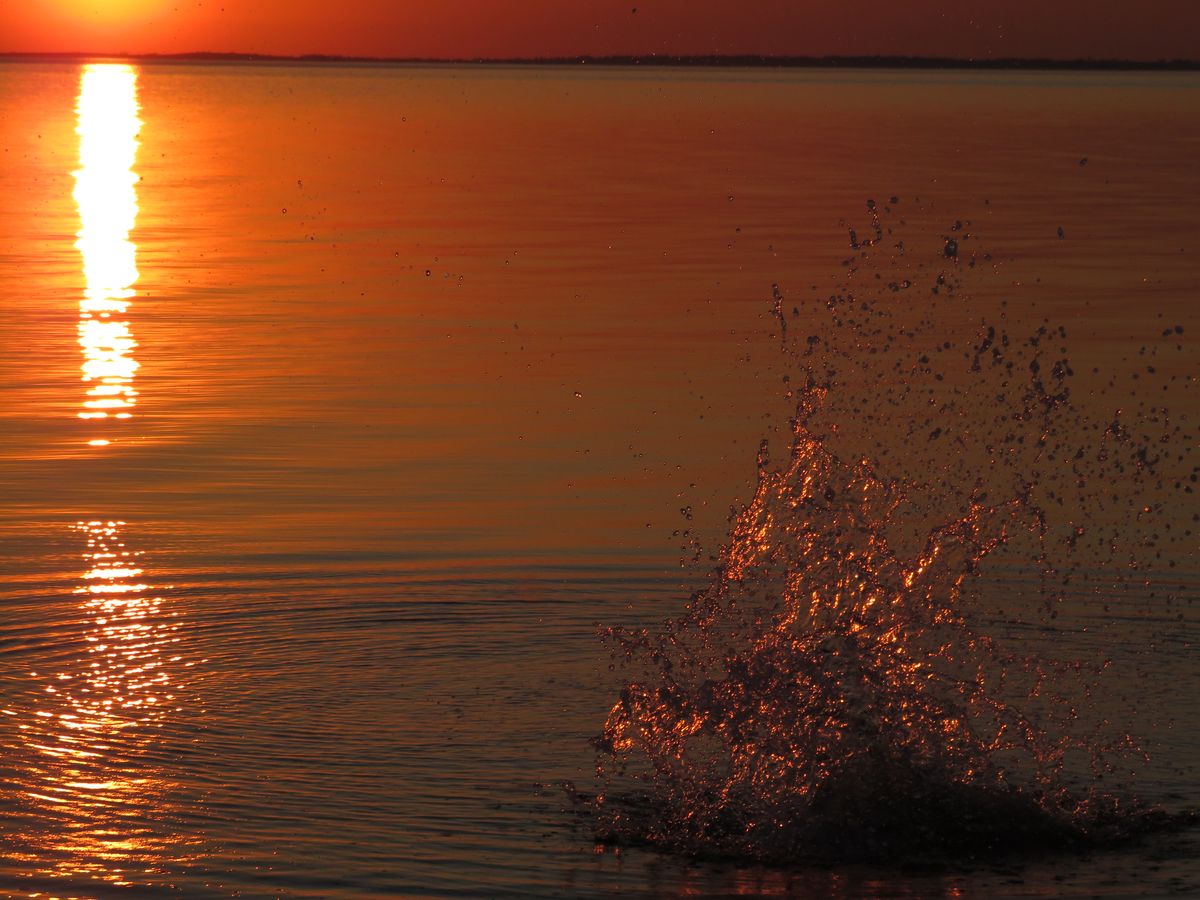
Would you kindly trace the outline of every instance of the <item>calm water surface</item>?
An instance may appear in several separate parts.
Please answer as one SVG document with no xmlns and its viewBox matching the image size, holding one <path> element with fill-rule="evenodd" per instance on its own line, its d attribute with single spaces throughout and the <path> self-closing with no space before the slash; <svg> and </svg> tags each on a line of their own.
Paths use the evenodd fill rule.
<svg viewBox="0 0 1200 900">
<path fill-rule="evenodd" d="M 1200 82 L 1193 74 L 988 74 L 346 67 L 0 64 L 0 437 L 0 888 L 13 895 L 474 896 L 780 894 L 823 896 L 1155 895 L 1200 890 L 1195 839 L 1185 836 L 1079 860 L 973 861 L 939 874 L 847 869 L 806 873 L 691 865 L 637 850 L 598 852 L 563 800 L 562 782 L 588 783 L 595 736 L 619 686 L 595 625 L 652 623 L 675 613 L 698 573 L 679 566 L 681 527 L 719 543 L 730 505 L 753 490 L 757 442 L 786 420 L 771 312 L 772 286 L 828 292 L 868 199 L 891 200 L 907 243 L 936 251 L 957 221 L 993 254 L 972 301 L 1023 322 L 1069 322 L 1080 395 L 1104 415 L 1116 401 L 1152 405 L 1144 347 L 1178 324 L 1184 337 L 1156 362 L 1164 399 L 1194 430 L 1200 306 L 1196 304 Z M 1136 791 L 1172 808 L 1196 807 L 1196 616 L 1190 604 L 1092 603 L 1042 640 L 1111 659 L 1137 700 L 1132 723 L 1154 756 Z M 1197 514 L 1193 495 L 1177 494 L 1164 515 L 1179 533 Z M 1176 576 L 1196 590 L 1200 569 L 1192 547 Z"/>
</svg>

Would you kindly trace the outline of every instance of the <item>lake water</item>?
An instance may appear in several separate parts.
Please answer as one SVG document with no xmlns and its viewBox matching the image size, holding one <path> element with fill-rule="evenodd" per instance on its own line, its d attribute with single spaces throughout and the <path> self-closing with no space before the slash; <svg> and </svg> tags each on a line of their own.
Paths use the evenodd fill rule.
<svg viewBox="0 0 1200 900">
<path fill-rule="evenodd" d="M 868 200 L 889 208 L 889 246 L 961 269 L 961 305 L 936 313 L 949 341 L 1001 310 L 1015 329 L 1067 325 L 1076 401 L 1087 421 L 1153 421 L 1167 471 L 1157 484 L 1104 496 L 1088 526 L 1131 537 L 1152 561 L 1038 623 L 997 603 L 996 626 L 1018 641 L 1112 669 L 1084 711 L 1136 733 L 1151 762 L 1110 778 L 1169 810 L 1195 809 L 1199 729 L 1194 471 L 1198 401 L 1200 77 L 1193 74 L 983 73 L 479 67 L 0 64 L 0 702 L 0 888 L 15 896 L 664 896 L 786 894 L 805 896 L 1133 896 L 1200 891 L 1194 832 L 1085 855 L 964 859 L 936 867 L 785 868 L 692 862 L 646 849 L 602 847 L 561 786 L 589 787 L 596 737 L 625 680 L 596 634 L 603 625 L 652 625 L 675 615 L 706 575 L 687 540 L 717 553 L 731 508 L 754 495 L 759 441 L 788 428 L 773 284 L 803 334 L 807 307 L 845 285 L 850 230 L 871 233 Z M 926 477 L 895 420 L 876 415 L 842 422 L 840 452 L 872 455 L 914 480 Z M 1018 596 L 1036 563 L 998 570 L 992 596 Z M 924 294 L 895 294 L 898 314 L 929 315 Z"/>
</svg>

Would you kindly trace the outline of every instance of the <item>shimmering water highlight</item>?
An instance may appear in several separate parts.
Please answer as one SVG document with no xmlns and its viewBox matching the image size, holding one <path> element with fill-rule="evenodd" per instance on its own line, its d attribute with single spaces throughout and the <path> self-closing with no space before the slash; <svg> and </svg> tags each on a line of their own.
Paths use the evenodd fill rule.
<svg viewBox="0 0 1200 900">
<path fill-rule="evenodd" d="M 74 198 L 78 207 L 80 226 L 76 245 L 82 257 L 86 287 L 80 304 L 79 343 L 84 355 L 83 380 L 88 386 L 79 419 L 128 419 L 138 399 L 133 383 L 139 365 L 132 352 L 138 347 L 126 318 L 138 276 L 135 245 L 130 239 L 138 213 L 136 185 L 139 176 L 133 171 L 141 126 L 136 95 L 137 75 L 131 65 L 99 64 L 83 68 L 77 109 L 80 167 L 75 173 Z M 112 428 L 105 428 L 87 442 L 93 446 L 105 446 L 112 441 Z"/>
<path fill-rule="evenodd" d="M 6 748 L 22 761 L 7 783 L 22 796 L 30 826 L 8 840 L 10 860 L 36 878 L 78 880 L 120 887 L 143 883 L 148 874 L 161 873 L 164 860 L 176 866 L 188 858 L 187 842 L 170 828 L 172 780 L 161 763 L 163 730 L 172 731 L 182 711 L 185 674 L 198 660 L 186 659 L 180 649 L 180 614 L 152 584 L 154 577 L 141 566 L 142 552 L 128 544 L 124 521 L 89 521 L 76 524 L 85 568 L 73 592 L 77 600 L 77 616 L 64 643 L 70 650 L 26 673 L 27 691 L 0 711 L 15 723 L 19 746 Z"/>
</svg>

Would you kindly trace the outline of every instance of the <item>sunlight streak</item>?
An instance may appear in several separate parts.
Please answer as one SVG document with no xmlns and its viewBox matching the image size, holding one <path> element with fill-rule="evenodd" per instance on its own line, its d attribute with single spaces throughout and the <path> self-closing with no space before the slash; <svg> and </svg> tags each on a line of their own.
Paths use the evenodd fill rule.
<svg viewBox="0 0 1200 900">
<path fill-rule="evenodd" d="M 86 289 L 80 305 L 79 342 L 83 351 L 82 380 L 89 386 L 78 417 L 86 420 L 127 419 L 138 398 L 133 383 L 139 365 L 132 355 L 137 346 L 125 317 L 137 278 L 136 246 L 130 239 L 138 211 L 136 184 L 139 177 L 133 172 L 141 123 L 136 93 L 137 73 L 130 65 L 98 64 L 84 66 L 77 108 L 81 168 L 74 173 L 76 183 L 74 193 L 81 225 L 76 245 L 82 256 Z M 98 438 L 87 441 L 90 446 L 107 446 L 111 440 Z"/>
<path fill-rule="evenodd" d="M 137 878 L 160 871 L 167 860 L 186 860 L 188 839 L 171 826 L 173 781 L 162 763 L 164 733 L 169 733 L 185 710 L 177 675 L 187 666 L 179 652 L 182 616 L 146 575 L 139 551 L 126 547 L 126 523 L 118 520 L 79 521 L 72 527 L 87 541 L 83 556 L 86 568 L 74 590 L 81 628 L 74 642 L 78 652 L 60 659 L 50 671 L 30 674 L 42 682 L 36 707 L 28 710 L 19 728 L 23 743 L 33 752 L 17 777 L 17 785 L 53 827 L 21 836 L 25 851 L 16 858 L 49 879 L 86 880 L 95 885 L 132 886 Z M 7 715 L 21 716 L 17 710 L 2 710 Z"/>
</svg>

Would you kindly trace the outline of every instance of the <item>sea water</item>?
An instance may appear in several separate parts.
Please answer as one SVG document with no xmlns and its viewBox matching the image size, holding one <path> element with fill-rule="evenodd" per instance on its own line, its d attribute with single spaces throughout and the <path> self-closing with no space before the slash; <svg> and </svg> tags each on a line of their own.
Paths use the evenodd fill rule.
<svg viewBox="0 0 1200 900">
<path fill-rule="evenodd" d="M 1184 74 L 14 64 L 0 66 L 0 279 L 6 304 L 0 348 L 0 637 L 3 888 L 14 895 L 109 896 L 135 892 L 308 896 L 790 893 L 815 896 L 1168 892 L 1195 889 L 1194 842 L 1187 831 L 1113 849 L 1031 855 L 993 821 L 985 840 L 954 847 L 935 827 L 914 847 L 862 827 L 929 793 L 910 760 L 937 761 L 945 783 L 1014 785 L 1054 814 L 1081 815 L 1078 796 L 1179 813 L 1195 807 L 1195 342 L 1197 79 Z M 595 795 L 624 796 L 608 761 L 623 737 L 620 708 L 645 713 L 646 657 L 602 641 L 604 631 L 681 652 L 708 684 L 708 720 L 773 725 L 805 758 L 744 755 L 740 783 L 714 752 L 643 742 L 659 760 L 686 759 L 632 822 L 595 812 Z M 764 807 L 788 835 L 728 827 Z M 909 762 L 854 770 L 886 744 Z M 1012 715 L 1033 717 L 1032 744 L 1012 744 Z M 831 720 L 811 718 L 813 690 L 840 709 Z M 659 822 L 699 825 L 654 840 Z"/>
</svg>

